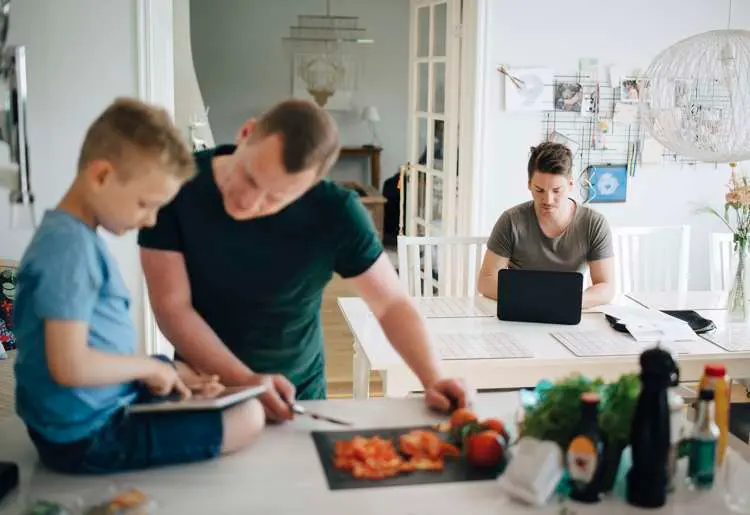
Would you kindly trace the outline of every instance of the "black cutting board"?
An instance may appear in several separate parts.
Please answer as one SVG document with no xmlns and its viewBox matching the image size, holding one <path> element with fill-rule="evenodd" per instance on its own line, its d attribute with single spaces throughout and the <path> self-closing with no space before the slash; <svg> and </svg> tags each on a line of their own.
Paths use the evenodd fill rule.
<svg viewBox="0 0 750 515">
<path fill-rule="evenodd" d="M 504 469 L 505 463 L 495 469 L 488 470 L 470 466 L 464 456 L 444 458 L 445 465 L 443 471 L 417 471 L 400 474 L 396 476 L 382 479 L 365 479 L 355 478 L 349 470 L 335 469 L 334 462 L 335 442 L 341 440 L 350 440 L 356 436 L 368 437 L 379 436 L 384 439 L 390 439 L 398 451 L 398 437 L 416 429 L 435 429 L 428 426 L 412 426 L 396 428 L 341 431 L 313 431 L 312 435 L 321 464 L 325 472 L 330 490 L 336 490 L 375 487 L 386 487 L 483 480 L 494 480 Z"/>
</svg>

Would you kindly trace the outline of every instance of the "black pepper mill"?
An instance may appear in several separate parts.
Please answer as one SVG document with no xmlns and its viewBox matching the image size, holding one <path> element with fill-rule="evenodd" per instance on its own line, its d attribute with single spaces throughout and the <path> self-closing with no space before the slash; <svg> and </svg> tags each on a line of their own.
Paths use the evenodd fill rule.
<svg viewBox="0 0 750 515">
<path fill-rule="evenodd" d="M 643 352 L 640 357 L 641 372 L 640 376 L 642 385 L 632 422 L 630 440 L 632 455 L 632 466 L 627 477 L 627 502 L 632 505 L 645 508 L 658 508 L 666 503 L 668 480 L 667 468 L 670 445 L 670 411 L 668 401 L 668 388 L 679 383 L 679 370 L 671 354 L 660 346 Z"/>
</svg>

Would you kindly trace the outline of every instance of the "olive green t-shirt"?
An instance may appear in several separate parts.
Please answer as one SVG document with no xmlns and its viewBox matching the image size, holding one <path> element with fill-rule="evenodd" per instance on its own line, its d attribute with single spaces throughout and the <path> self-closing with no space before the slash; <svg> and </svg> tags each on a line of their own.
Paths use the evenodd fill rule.
<svg viewBox="0 0 750 515">
<path fill-rule="evenodd" d="M 559 237 L 549 238 L 542 231 L 531 200 L 506 210 L 497 221 L 488 241 L 488 249 L 498 255 L 510 259 L 509 268 L 556 271 L 584 272 L 588 262 L 614 257 L 613 241 L 611 231 L 606 219 L 602 214 L 588 207 L 577 204 L 573 219 L 565 231 Z"/>
<path fill-rule="evenodd" d="M 320 316 L 323 290 L 335 271 L 346 279 L 368 271 L 384 250 L 370 216 L 355 194 L 328 181 L 320 182 L 299 199 L 275 215 L 237 222 L 227 214 L 212 169 L 212 156 L 233 153 L 235 146 L 229 145 L 195 153 L 198 174 L 183 187 L 173 201 L 159 211 L 156 226 L 139 232 L 139 245 L 148 248 L 182 252 L 185 260 L 191 289 L 193 306 L 229 349 L 243 362 L 256 372 L 283 374 L 301 390 L 315 383 L 310 392 L 298 391 L 300 398 L 318 398 L 324 395 L 324 378 L 323 339 Z"/>
</svg>

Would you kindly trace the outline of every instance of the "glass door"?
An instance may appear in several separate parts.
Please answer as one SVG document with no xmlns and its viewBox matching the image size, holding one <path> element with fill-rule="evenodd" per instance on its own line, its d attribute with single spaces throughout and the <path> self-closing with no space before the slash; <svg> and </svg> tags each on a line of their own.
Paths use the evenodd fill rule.
<svg viewBox="0 0 750 515">
<path fill-rule="evenodd" d="M 459 30 L 461 7 L 461 0 L 410 0 L 409 98 L 408 139 L 408 162 L 403 168 L 406 203 L 402 231 L 407 236 L 444 236 L 456 234 L 457 164 L 460 38 Z"/>
</svg>

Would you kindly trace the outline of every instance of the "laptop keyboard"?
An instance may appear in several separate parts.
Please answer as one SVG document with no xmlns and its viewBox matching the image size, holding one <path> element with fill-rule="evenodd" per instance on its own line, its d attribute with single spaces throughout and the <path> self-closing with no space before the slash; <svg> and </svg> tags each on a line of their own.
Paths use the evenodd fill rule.
<svg viewBox="0 0 750 515">
<path fill-rule="evenodd" d="M 506 333 L 499 332 L 474 334 L 456 333 L 437 333 L 434 338 L 440 358 L 444 360 L 485 359 L 502 359 L 525 358 L 533 357 L 532 353 L 512 336 Z"/>
</svg>

